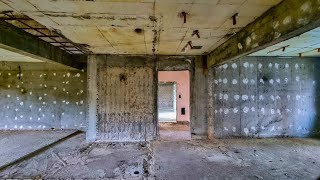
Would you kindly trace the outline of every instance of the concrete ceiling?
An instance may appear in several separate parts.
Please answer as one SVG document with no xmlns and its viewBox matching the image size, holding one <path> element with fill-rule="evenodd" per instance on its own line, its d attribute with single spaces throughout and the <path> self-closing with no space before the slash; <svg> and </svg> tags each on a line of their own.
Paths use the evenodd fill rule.
<svg viewBox="0 0 320 180">
<path fill-rule="evenodd" d="M 266 48 L 262 50 L 256 52 L 250 55 L 251 56 L 271 56 L 292 57 L 320 57 L 320 28 L 317 28 L 298 36 L 290 39 L 274 45 Z"/>
<path fill-rule="evenodd" d="M 43 61 L 36 59 L 32 58 L 28 56 L 23 55 L 10 51 L 0 48 L 0 61 L 5 61 L 22 62 L 43 62 Z"/>
<path fill-rule="evenodd" d="M 24 14 L 53 30 L 75 43 L 80 44 L 92 53 L 100 54 L 153 54 L 153 48 L 156 54 L 173 55 L 199 55 L 210 52 L 228 39 L 229 35 L 237 32 L 262 14 L 270 8 L 283 0 L 169 0 L 97 0 L 91 1 L 79 0 L 75 1 L 67 0 L 27 0 L 23 1 L 7 0 L 0 0 L 0 11 L 13 10 Z M 202 46 L 202 49 L 190 49 L 187 45 L 190 40 L 193 46 Z M 233 25 L 232 17 L 235 13 L 239 13 L 237 20 L 237 24 Z M 180 13 L 184 11 L 187 12 L 186 23 L 183 22 L 183 17 Z M 200 38 L 191 35 L 195 30 L 199 30 Z M 134 30 L 141 27 L 141 31 Z"/>
</svg>

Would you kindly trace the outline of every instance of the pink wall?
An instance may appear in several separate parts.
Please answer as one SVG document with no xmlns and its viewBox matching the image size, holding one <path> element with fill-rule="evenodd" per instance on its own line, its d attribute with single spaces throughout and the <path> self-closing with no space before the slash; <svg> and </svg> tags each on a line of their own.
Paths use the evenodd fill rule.
<svg viewBox="0 0 320 180">
<path fill-rule="evenodd" d="M 190 80 L 189 71 L 159 71 L 158 74 L 158 81 L 161 82 L 176 82 L 177 94 L 176 93 L 177 101 L 177 121 L 190 121 Z M 181 108 L 185 107 L 186 114 L 185 115 L 181 115 Z M 179 95 L 181 95 L 181 98 L 179 98 Z"/>
</svg>

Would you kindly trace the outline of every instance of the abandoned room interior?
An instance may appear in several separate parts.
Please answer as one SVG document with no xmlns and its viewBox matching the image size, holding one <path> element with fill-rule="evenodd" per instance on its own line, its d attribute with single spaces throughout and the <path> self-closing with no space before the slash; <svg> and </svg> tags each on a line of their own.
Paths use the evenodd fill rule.
<svg viewBox="0 0 320 180">
<path fill-rule="evenodd" d="M 306 179 L 317 180 L 320 176 L 320 0 L 76 0 L 0 0 L 0 179 L 147 179 L 176 180 L 247 179 Z"/>
</svg>

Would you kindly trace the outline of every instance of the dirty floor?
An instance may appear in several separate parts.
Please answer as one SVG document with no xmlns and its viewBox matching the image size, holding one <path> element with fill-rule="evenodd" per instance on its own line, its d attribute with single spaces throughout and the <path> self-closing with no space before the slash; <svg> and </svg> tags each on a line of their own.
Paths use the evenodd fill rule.
<svg viewBox="0 0 320 180">
<path fill-rule="evenodd" d="M 148 147 L 144 144 L 120 143 L 114 144 L 110 143 L 106 144 L 85 144 L 85 135 L 82 133 L 63 142 L 31 159 L 25 161 L 8 168 L 0 172 L 0 178 L 10 178 L 21 179 L 25 178 L 46 179 L 115 179 L 139 179 L 149 174 L 149 160 L 151 160 L 149 153 Z"/>
<path fill-rule="evenodd" d="M 320 141 L 308 139 L 230 139 L 226 140 L 202 141 L 168 142 L 153 142 L 156 179 L 165 180 L 172 179 L 179 180 L 196 180 L 227 179 L 266 179 L 270 180 L 279 179 L 294 179 L 315 180 L 320 177 Z"/>
<path fill-rule="evenodd" d="M 180 140 L 191 140 L 191 134 L 189 125 L 176 123 L 160 123 L 159 126 L 160 130 L 159 131 L 161 140 L 169 140 L 173 141 Z"/>
<path fill-rule="evenodd" d="M 320 141 L 309 139 L 238 139 L 216 140 L 211 141 L 205 140 L 177 141 L 155 141 L 147 144 L 141 143 L 116 143 L 94 144 L 85 144 L 85 134 L 79 134 L 45 151 L 30 159 L 5 169 L 0 172 L 0 178 L 10 178 L 21 179 L 25 178 L 52 179 L 147 179 L 174 180 L 200 180 L 223 179 L 304 179 L 316 180 L 320 175 Z"/>
<path fill-rule="evenodd" d="M 68 130 L 60 131 L 55 131 L 0 131 L 0 169 L 7 164 L 15 161 L 39 149 L 47 146 L 75 132 L 74 130 Z"/>
</svg>

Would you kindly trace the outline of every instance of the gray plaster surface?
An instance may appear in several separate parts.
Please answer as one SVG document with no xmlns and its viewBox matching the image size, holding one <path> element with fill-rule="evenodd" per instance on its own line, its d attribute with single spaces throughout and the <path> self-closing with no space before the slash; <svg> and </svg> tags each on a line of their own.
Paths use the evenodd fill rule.
<svg viewBox="0 0 320 180">
<path fill-rule="evenodd" d="M 86 105 L 86 71 L 77 70 L 42 62 L 31 63 L 17 62 L 0 62 L 0 106 L 1 110 L 0 117 L 0 130 L 39 130 L 64 129 L 74 129 L 85 130 Z"/>
<path fill-rule="evenodd" d="M 213 70 L 212 89 L 211 93 L 213 98 L 212 111 L 214 122 L 213 124 L 215 137 L 228 137 L 232 136 L 251 137 L 308 137 L 319 136 L 320 131 L 319 126 L 320 121 L 319 116 L 319 77 L 319 70 L 320 64 L 318 58 L 303 58 L 305 59 L 293 58 L 257 57 L 246 57 L 217 66 Z"/>
<path fill-rule="evenodd" d="M 0 131 L 0 168 L 23 157 L 39 149 L 49 145 L 75 132 L 75 130 L 66 130 L 62 131 Z"/>
</svg>

